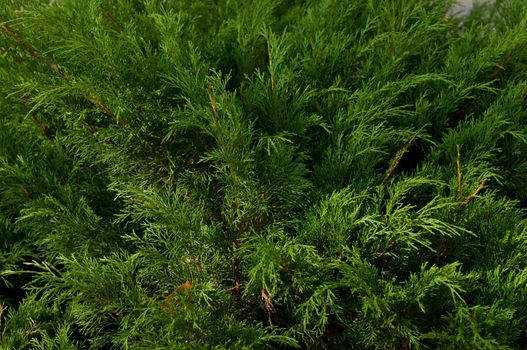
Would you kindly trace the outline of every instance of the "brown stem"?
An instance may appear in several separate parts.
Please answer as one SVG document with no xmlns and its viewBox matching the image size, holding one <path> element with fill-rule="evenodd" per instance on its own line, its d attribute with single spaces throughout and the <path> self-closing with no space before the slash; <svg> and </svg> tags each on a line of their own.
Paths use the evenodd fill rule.
<svg viewBox="0 0 527 350">
<path fill-rule="evenodd" d="M 382 185 L 384 185 L 392 175 L 399 164 L 401 162 L 402 158 L 407 151 L 408 151 L 408 147 L 406 146 L 401 150 L 399 150 L 397 156 L 396 160 L 385 176 L 381 184 Z"/>
<path fill-rule="evenodd" d="M 95 98 L 87 98 L 88 101 L 94 105 L 105 114 L 109 116 L 113 119 L 118 123 L 125 127 L 128 127 L 128 123 L 124 120 L 121 119 L 107 108 L 106 106 L 97 99 Z"/>
<path fill-rule="evenodd" d="M 58 68 L 56 64 L 48 60 L 36 49 L 32 45 L 26 44 L 22 44 L 23 48 L 37 61 L 46 65 L 55 73 L 61 76 L 64 80 L 68 81 L 69 79 L 68 75 L 62 70 Z M 128 127 L 128 123 L 117 116 L 112 112 L 98 99 L 89 97 L 85 97 L 88 101 L 97 107 L 100 111 L 109 116 L 124 127 Z M 8 24 L 3 24 L 2 27 L 3 32 L 10 36 L 18 42 L 23 43 L 23 38 L 19 34 L 11 30 Z"/>
<path fill-rule="evenodd" d="M 460 152 L 460 145 L 458 144 L 456 145 L 457 149 L 457 192 L 458 196 L 461 196 L 461 179 L 462 181 L 461 175 L 461 171 Z"/>
<path fill-rule="evenodd" d="M 404 350 L 408 350 L 410 348 L 410 344 L 409 339 L 408 337 L 403 337 L 401 341 L 401 349 Z"/>
<path fill-rule="evenodd" d="M 270 296 L 268 294 L 265 288 L 262 288 L 261 291 L 261 297 L 264 302 L 264 305 L 266 310 L 268 314 L 268 319 L 269 325 L 272 325 L 272 321 L 271 316 L 275 311 L 275 309 Z"/>
<path fill-rule="evenodd" d="M 383 251 L 379 253 L 376 259 L 380 259 L 382 257 L 390 250 L 395 246 L 395 241 L 391 240 L 388 245 L 385 247 Z"/>
<path fill-rule="evenodd" d="M 526 96 L 525 95 L 527 92 L 527 85 L 525 85 L 522 89 L 520 93 L 520 97 L 522 98 Z"/>
<path fill-rule="evenodd" d="M 444 237 L 441 241 L 436 251 L 436 255 L 435 264 L 437 266 L 442 266 L 446 259 L 449 254 L 450 247 L 451 237 Z M 466 205 L 479 194 L 484 187 L 486 182 L 489 180 L 486 176 L 480 183 L 478 187 L 468 196 L 464 200 L 461 204 L 461 209 Z"/>
<path fill-rule="evenodd" d="M 461 207 L 463 207 L 466 205 L 474 198 L 479 194 L 484 187 L 487 181 L 488 181 L 488 177 L 485 177 L 480 183 L 478 187 L 468 196 L 467 196 L 461 204 Z"/>
<path fill-rule="evenodd" d="M 501 61 L 499 66 L 495 67 L 492 71 L 490 75 L 490 79 L 495 79 L 499 75 L 501 71 L 505 70 L 507 65 L 510 61 L 518 48 L 514 47 L 504 55 L 503 59 Z"/>
<path fill-rule="evenodd" d="M 403 157 L 408 151 L 410 147 L 419 133 L 424 127 L 423 125 L 416 133 L 415 133 L 407 143 L 404 148 L 398 151 L 394 162 L 381 183 L 381 185 L 385 185 L 386 183 L 393 174 L 395 170 L 400 163 Z"/>
<path fill-rule="evenodd" d="M 217 111 L 215 103 L 212 96 L 212 86 L 209 82 L 207 85 L 207 87 L 209 94 L 209 100 L 211 104 L 214 120 L 214 124 L 216 129 L 218 129 L 219 116 Z"/>
<path fill-rule="evenodd" d="M 51 62 L 46 60 L 41 53 L 32 46 L 28 44 L 24 44 L 23 47 L 33 58 L 45 64 L 55 73 L 60 74 L 63 79 L 68 80 L 68 77 L 65 72 L 59 69 L 57 65 Z M 23 38 L 19 35 L 11 30 L 8 24 L 3 24 L 2 26 L 3 32 L 10 36 L 14 39 L 19 42 L 23 42 Z"/>
</svg>

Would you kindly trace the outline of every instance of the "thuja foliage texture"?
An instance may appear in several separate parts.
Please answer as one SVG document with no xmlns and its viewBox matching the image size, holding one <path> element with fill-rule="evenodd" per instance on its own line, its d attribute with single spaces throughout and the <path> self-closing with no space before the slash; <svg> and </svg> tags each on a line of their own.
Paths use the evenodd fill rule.
<svg viewBox="0 0 527 350">
<path fill-rule="evenodd" d="M 450 17 L 452 0 L 359 1 L 348 0 L 2 0 L 0 8 L 0 346 L 5 349 L 526 349 L 527 335 L 527 3 L 523 0 L 497 0 L 464 18 Z"/>
</svg>

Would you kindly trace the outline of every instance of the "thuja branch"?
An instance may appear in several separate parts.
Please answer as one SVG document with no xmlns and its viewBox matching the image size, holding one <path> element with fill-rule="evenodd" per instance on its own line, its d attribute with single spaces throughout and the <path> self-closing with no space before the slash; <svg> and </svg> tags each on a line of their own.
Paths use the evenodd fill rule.
<svg viewBox="0 0 527 350">
<path fill-rule="evenodd" d="M 272 300 L 267 291 L 264 287 L 261 290 L 261 298 L 264 302 L 264 306 L 266 311 L 268 315 L 268 319 L 269 325 L 272 325 L 272 320 L 271 316 L 275 313 L 275 308 L 273 304 Z"/>
<path fill-rule="evenodd" d="M 459 197 L 461 194 L 461 179 L 462 181 L 461 174 L 461 170 L 460 151 L 460 145 L 458 144 L 456 145 L 457 151 L 457 193 Z"/>
<path fill-rule="evenodd" d="M 224 151 L 223 142 L 223 135 L 220 128 L 219 127 L 219 114 L 217 110 L 216 104 L 213 98 L 213 88 L 211 84 L 212 83 L 207 83 L 207 87 L 209 99 L 213 115 L 214 125 L 215 130 L 217 134 L 218 140 L 220 142 L 220 146 L 219 148 L 221 153 L 225 152 Z"/>
<path fill-rule="evenodd" d="M 497 78 L 500 73 L 501 72 L 505 70 L 507 65 L 511 60 L 514 56 L 515 52 L 516 54 L 517 47 L 514 47 L 509 51 L 505 54 L 500 64 L 493 69 L 490 75 L 490 79 L 494 79 Z"/>
<path fill-rule="evenodd" d="M 395 246 L 396 242 L 392 240 L 391 240 L 387 246 L 378 254 L 376 258 L 377 260 L 381 258 L 382 257 Z"/>
<path fill-rule="evenodd" d="M 45 59 L 43 55 L 37 50 L 32 46 L 28 44 L 22 44 L 22 46 L 33 58 L 40 62 L 45 64 L 55 73 L 60 75 L 63 79 L 68 80 L 68 77 L 65 72 L 59 69 L 57 65 Z M 16 41 L 22 43 L 23 41 L 22 37 L 16 33 L 11 30 L 8 24 L 3 24 L 2 27 L 3 32 L 5 33 Z"/>
<path fill-rule="evenodd" d="M 444 237 L 441 241 L 436 251 L 435 266 L 442 266 L 446 259 L 449 254 L 451 239 L 451 237 Z M 469 202 L 479 195 L 479 194 L 483 189 L 485 185 L 488 180 L 488 177 L 485 177 L 480 183 L 476 189 L 468 196 L 464 199 L 459 208 L 464 208 Z"/>
<path fill-rule="evenodd" d="M 40 53 L 36 48 L 29 44 L 25 44 L 23 38 L 17 33 L 11 30 L 8 24 L 3 24 L 2 29 L 4 33 L 12 38 L 17 42 L 21 44 L 25 51 L 34 59 L 38 62 L 46 65 L 55 73 L 59 75 L 66 81 L 70 80 L 69 79 L 68 75 L 62 70 L 53 62 L 49 60 Z M 85 99 L 98 108 L 101 112 L 110 117 L 114 120 L 119 124 L 125 127 L 128 127 L 128 123 L 120 118 L 116 115 L 104 104 L 98 99 L 94 97 L 86 96 L 85 95 Z"/>
<path fill-rule="evenodd" d="M 484 187 L 487 181 L 488 181 L 488 177 L 485 177 L 480 183 L 478 187 L 468 196 L 467 196 L 461 204 L 461 207 L 464 207 L 466 205 L 473 199 L 477 196 L 478 196 L 481 191 Z"/>
<path fill-rule="evenodd" d="M 212 96 L 212 86 L 209 82 L 207 85 L 207 87 L 209 95 L 209 99 L 213 113 L 214 123 L 216 130 L 218 129 L 219 117 L 217 110 L 216 105 Z"/>
<path fill-rule="evenodd" d="M 409 150 L 415 139 L 418 135 L 424 128 L 427 125 L 425 125 L 415 132 L 413 136 L 411 138 L 403 148 L 397 152 L 396 157 L 395 157 L 389 170 L 383 179 L 383 180 L 380 185 L 385 185 L 396 169 L 400 163 L 403 157 Z"/>
<path fill-rule="evenodd" d="M 401 161 L 403 157 L 408 151 L 410 144 L 407 144 L 404 148 L 398 151 L 392 166 L 391 167 L 385 176 L 381 184 L 381 185 L 385 185 L 388 180 L 393 174 L 395 170 Z"/>
</svg>

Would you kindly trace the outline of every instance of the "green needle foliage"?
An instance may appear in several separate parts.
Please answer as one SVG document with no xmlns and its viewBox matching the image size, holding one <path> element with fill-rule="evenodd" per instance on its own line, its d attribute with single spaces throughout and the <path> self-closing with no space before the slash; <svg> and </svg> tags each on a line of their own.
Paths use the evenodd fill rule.
<svg viewBox="0 0 527 350">
<path fill-rule="evenodd" d="M 469 17 L 451 16 L 453 0 L 3 0 L 0 5 L 0 349 L 527 349 L 527 45 L 527 3 L 523 0 L 500 0 L 476 7 Z"/>
</svg>

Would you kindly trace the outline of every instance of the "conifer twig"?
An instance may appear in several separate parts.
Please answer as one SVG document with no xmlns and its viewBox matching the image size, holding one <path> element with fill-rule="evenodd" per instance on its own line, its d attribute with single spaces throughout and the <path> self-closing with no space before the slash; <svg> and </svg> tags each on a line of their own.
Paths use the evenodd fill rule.
<svg viewBox="0 0 527 350">
<path fill-rule="evenodd" d="M 275 311 L 275 309 L 271 299 L 267 292 L 265 288 L 262 288 L 261 291 L 261 297 L 264 302 L 264 305 L 268 315 L 268 321 L 270 325 L 272 325 L 272 321 L 271 316 Z"/>
<path fill-rule="evenodd" d="M 68 77 L 65 72 L 59 69 L 57 65 L 51 62 L 46 60 L 40 52 L 36 50 L 33 46 L 26 44 L 22 46 L 33 58 L 39 61 L 43 61 L 53 72 L 59 74 L 63 79 L 68 80 Z M 22 42 L 23 40 L 21 36 L 11 30 L 8 24 L 3 24 L 2 27 L 3 31 L 17 41 Z"/>
<path fill-rule="evenodd" d="M 396 242 L 392 240 L 391 240 L 388 245 L 384 248 L 382 252 L 381 252 L 377 255 L 377 259 L 381 258 L 382 257 L 390 250 L 394 247 Z"/>
<path fill-rule="evenodd" d="M 400 163 L 404 155 L 408 152 L 410 147 L 419 133 L 426 125 L 425 125 L 415 132 L 414 134 L 405 146 L 405 147 L 398 151 L 394 162 L 381 183 L 381 185 L 385 185 L 388 180 L 393 174 L 395 170 Z"/>
<path fill-rule="evenodd" d="M 32 45 L 24 44 L 23 47 L 34 59 L 46 65 L 55 73 L 61 76 L 64 80 L 69 81 L 69 76 L 54 63 L 48 60 L 36 49 Z M 128 127 L 128 123 L 117 116 L 112 112 L 98 99 L 89 97 L 85 97 L 89 102 L 96 106 L 99 110 L 113 119 L 119 124 L 125 127 Z M 23 38 L 18 34 L 14 32 L 9 28 L 8 24 L 3 24 L 2 27 L 3 32 L 10 36 L 18 42 L 23 42 Z"/>
<path fill-rule="evenodd" d="M 2 339 L 4 335 L 6 329 L 5 325 L 3 328 L 2 321 L 4 312 L 8 309 L 8 307 L 2 304 L 0 304 L 0 339 Z"/>
<path fill-rule="evenodd" d="M 234 286 L 228 289 L 229 293 L 238 300 L 241 298 L 241 291 L 242 287 L 240 282 L 237 279 Z"/>
<path fill-rule="evenodd" d="M 401 349 L 403 350 L 407 350 L 411 347 L 410 346 L 409 338 L 405 336 L 405 337 L 402 338 L 401 343 Z"/>
<path fill-rule="evenodd" d="M 461 207 L 463 207 L 466 205 L 474 198 L 479 194 L 484 187 L 487 181 L 488 181 L 488 177 L 485 177 L 480 183 L 478 187 L 468 196 L 467 196 L 461 204 Z"/>
<path fill-rule="evenodd" d="M 436 255 L 435 264 L 437 266 L 442 266 L 448 256 L 451 244 L 451 237 L 444 237 L 441 241 L 436 251 Z M 484 187 L 487 181 L 488 181 L 488 177 L 485 177 L 478 186 L 470 195 L 465 198 L 461 204 L 461 209 L 465 206 L 474 198 L 479 194 Z M 459 163 L 459 156 L 458 158 L 458 165 Z"/>
<path fill-rule="evenodd" d="M 491 79 L 494 79 L 498 76 L 501 71 L 505 70 L 507 65 L 510 61 L 515 53 L 518 47 L 514 47 L 506 53 L 503 58 L 501 62 L 500 61 L 501 64 L 494 68 L 491 73 L 490 76 Z"/>
<path fill-rule="evenodd" d="M 388 180 L 390 178 L 402 159 L 402 158 L 404 155 L 408 150 L 409 145 L 407 144 L 403 149 L 398 151 L 396 160 L 385 176 L 381 184 L 382 185 L 386 184 L 386 183 Z"/>
<path fill-rule="evenodd" d="M 161 304 L 162 308 L 173 316 L 175 317 L 174 308 L 178 307 L 180 303 L 172 303 L 174 298 L 179 294 L 192 288 L 193 286 L 194 285 L 187 281 L 172 291 L 165 299 Z"/>
<path fill-rule="evenodd" d="M 214 120 L 214 124 L 216 129 L 218 129 L 219 116 L 217 110 L 215 103 L 212 96 L 212 86 L 209 82 L 207 85 L 207 87 L 209 95 L 209 99 L 211 106 L 213 114 Z"/>
<path fill-rule="evenodd" d="M 457 151 L 457 192 L 458 196 L 461 196 L 461 179 L 462 181 L 461 175 L 461 171 L 460 152 L 460 145 L 458 144 L 456 145 Z"/>
<path fill-rule="evenodd" d="M 113 119 L 118 123 L 125 127 L 128 127 L 128 123 L 124 120 L 121 119 L 107 108 L 106 106 L 97 99 L 95 98 L 87 98 L 88 101 L 94 105 L 105 114 L 109 116 Z"/>
</svg>

